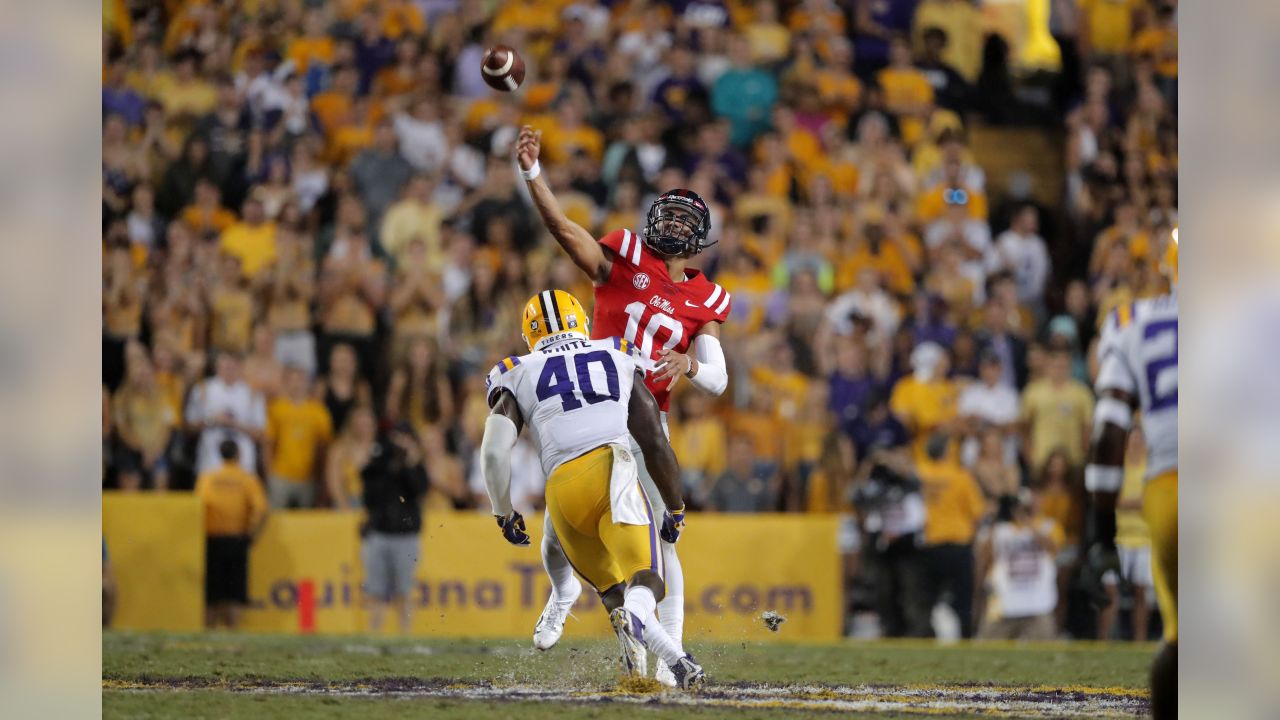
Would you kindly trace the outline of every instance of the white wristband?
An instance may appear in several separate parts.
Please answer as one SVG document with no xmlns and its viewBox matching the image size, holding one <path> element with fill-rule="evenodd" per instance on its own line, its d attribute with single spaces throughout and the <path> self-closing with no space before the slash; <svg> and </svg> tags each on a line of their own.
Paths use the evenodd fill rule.
<svg viewBox="0 0 1280 720">
<path fill-rule="evenodd" d="M 540 174 L 541 170 L 539 161 L 535 159 L 533 166 L 527 171 L 522 168 L 521 167 L 520 172 L 525 181 L 534 181 Z"/>
<path fill-rule="evenodd" d="M 1090 492 L 1119 492 L 1123 486 L 1124 478 L 1124 471 L 1121 467 L 1089 464 L 1085 467 L 1084 479 L 1086 490 Z"/>
</svg>

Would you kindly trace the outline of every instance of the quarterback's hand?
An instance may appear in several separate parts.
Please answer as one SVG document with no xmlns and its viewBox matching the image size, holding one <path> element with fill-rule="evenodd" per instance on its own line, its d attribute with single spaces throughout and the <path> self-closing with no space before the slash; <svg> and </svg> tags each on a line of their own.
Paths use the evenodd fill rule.
<svg viewBox="0 0 1280 720">
<path fill-rule="evenodd" d="M 523 171 L 529 171 L 538 160 L 540 152 L 540 145 L 541 131 L 535 131 L 530 125 L 523 125 L 519 133 L 515 147 L 516 160 Z"/>
<path fill-rule="evenodd" d="M 676 543 L 681 533 L 685 526 L 685 517 L 684 506 L 675 512 L 669 511 L 665 512 L 660 532 L 660 536 L 663 541 L 673 544 Z"/>
<path fill-rule="evenodd" d="M 530 537 L 527 533 L 524 519 L 519 512 L 513 510 L 510 517 L 495 516 L 504 537 L 509 543 L 519 546 L 530 546 Z"/>
<path fill-rule="evenodd" d="M 667 389 L 669 390 L 677 383 L 680 376 L 692 377 L 696 372 L 695 360 L 691 356 L 668 349 L 663 349 L 658 352 L 660 360 L 655 370 L 654 378 L 655 382 L 667 381 Z"/>
</svg>

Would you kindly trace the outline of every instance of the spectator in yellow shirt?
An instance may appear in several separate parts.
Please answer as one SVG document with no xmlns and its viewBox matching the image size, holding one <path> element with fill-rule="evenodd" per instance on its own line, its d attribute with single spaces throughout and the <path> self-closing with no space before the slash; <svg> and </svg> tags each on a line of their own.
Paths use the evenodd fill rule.
<svg viewBox="0 0 1280 720">
<path fill-rule="evenodd" d="M 946 46 L 942 55 L 943 61 L 954 68 L 971 84 L 977 80 L 982 63 L 982 49 L 985 37 L 982 12 L 972 0 L 924 0 L 916 8 L 912 24 L 912 35 L 916 50 L 923 50 L 925 32 L 929 27 L 938 28 L 945 32 Z"/>
<path fill-rule="evenodd" d="M 770 387 L 756 383 L 751 390 L 749 407 L 733 412 L 728 424 L 730 438 L 741 437 L 749 439 L 760 462 L 770 464 L 776 468 L 782 456 L 782 437 L 784 424 L 775 413 L 773 396 Z"/>
<path fill-rule="evenodd" d="M 317 471 L 326 446 L 332 441 L 333 429 L 328 411 L 322 402 L 312 396 L 306 373 L 298 368 L 290 367 L 285 370 L 284 379 L 285 394 L 271 402 L 267 411 L 265 457 L 268 470 L 268 492 L 272 509 L 316 507 Z"/>
<path fill-rule="evenodd" d="M 958 387 L 947 377 L 949 362 L 946 351 L 934 342 L 925 342 L 918 345 L 911 353 L 912 374 L 898 381 L 893 388 L 890 398 L 890 409 L 911 435 L 917 461 L 924 459 L 926 442 L 935 431 L 946 433 L 956 416 L 958 395 Z"/>
<path fill-rule="evenodd" d="M 153 489 L 167 490 L 169 474 L 167 452 L 178 417 L 159 386 L 151 362 L 142 346 L 132 341 L 126 353 L 127 376 L 124 384 L 112 398 L 112 423 L 120 445 L 116 459 L 119 487 L 124 490 L 139 490 L 148 479 Z"/>
<path fill-rule="evenodd" d="M 788 340 L 781 336 L 777 336 L 768 347 L 768 361 L 753 368 L 751 375 L 752 382 L 768 388 L 773 399 L 775 415 L 784 422 L 791 422 L 798 419 L 806 402 L 810 382 L 807 377 L 796 369 L 794 352 Z"/>
<path fill-rule="evenodd" d="M 566 163 L 573 157 L 576 151 L 583 150 L 597 163 L 602 160 L 604 148 L 604 138 L 600 131 L 583 122 L 584 112 L 576 100 L 567 100 L 560 105 L 554 124 L 544 132 L 549 137 L 543 141 L 544 153 L 551 162 L 559 164 Z"/>
<path fill-rule="evenodd" d="M 703 392 L 690 391 L 677 396 L 677 406 L 679 411 L 673 419 L 672 446 L 679 460 L 682 482 L 687 496 L 693 498 L 701 505 L 706 502 L 706 495 L 712 482 L 726 469 L 727 457 L 727 438 L 724 424 L 710 412 L 712 399 Z"/>
<path fill-rule="evenodd" d="M 846 432 L 831 431 L 822 438 L 822 448 L 816 467 L 810 476 L 806 490 L 805 511 L 812 513 L 852 513 L 852 483 L 856 467 L 856 453 L 854 443 Z"/>
<path fill-rule="evenodd" d="M 917 202 L 916 209 L 917 220 L 923 224 L 927 224 L 941 217 L 949 208 L 962 207 L 967 210 L 967 215 L 970 219 L 985 221 L 988 216 L 988 200 L 981 188 L 973 186 L 966 181 L 965 165 L 960 158 L 950 158 L 943 161 L 941 182 L 920 196 Z"/>
<path fill-rule="evenodd" d="M 1090 436 L 1094 399 L 1089 387 L 1071 377 L 1071 352 L 1068 344 L 1057 344 L 1050 348 L 1045 377 L 1028 383 L 1024 391 L 1022 404 L 1025 427 L 1025 455 L 1033 466 L 1041 467 L 1055 449 L 1062 449 L 1071 465 L 1080 467 L 1084 461 Z"/>
<path fill-rule="evenodd" d="M 312 97 L 310 107 L 321 129 L 331 137 L 348 117 L 358 88 L 359 76 L 357 70 L 351 66 L 342 66 L 334 70 L 332 83 L 328 89 Z"/>
<path fill-rule="evenodd" d="M 926 508 L 924 562 L 927 569 L 927 590 L 930 608 L 938 602 L 944 591 L 949 592 L 951 607 L 959 618 L 962 637 L 972 638 L 974 627 L 973 606 L 975 574 L 973 541 L 985 511 L 982 493 L 972 475 L 947 453 L 947 436 L 937 433 L 928 439 L 927 458 L 917 466 Z"/>
<path fill-rule="evenodd" d="M 243 273 L 247 278 L 256 279 L 276 258 L 276 224 L 267 219 L 262 201 L 255 191 L 244 202 L 241 221 L 230 226 L 221 234 L 220 247 L 222 251 L 240 260 Z"/>
<path fill-rule="evenodd" d="M 751 50 L 751 56 L 755 62 L 767 65 L 779 62 L 784 59 L 790 46 L 791 34 L 787 27 L 779 23 L 777 3 L 772 0 L 759 0 L 755 5 L 754 19 L 742 30 Z"/>
<path fill-rule="evenodd" d="M 421 10 L 413 3 L 403 0 L 383 0 L 382 26 L 385 36 L 392 40 L 396 40 L 407 34 L 414 36 L 420 36 L 424 33 L 426 26 Z"/>
<path fill-rule="evenodd" d="M 208 290 L 207 301 L 212 317 L 209 348 L 216 351 L 242 354 L 249 350 L 254 312 L 254 300 L 247 281 L 242 273 L 239 259 L 234 256 L 225 256 L 222 261 L 218 281 Z"/>
<path fill-rule="evenodd" d="M 923 73 L 914 67 L 909 43 L 905 37 L 897 36 L 891 41 L 889 51 L 890 65 L 878 73 L 877 80 L 883 91 L 887 108 L 899 117 L 903 142 L 910 148 L 922 137 L 925 121 L 932 109 L 934 101 L 933 87 Z"/>
<path fill-rule="evenodd" d="M 492 34 L 500 36 L 513 30 L 522 31 L 535 38 L 550 34 L 556 31 L 560 25 L 560 19 L 557 13 L 558 7 L 555 3 L 546 2 L 542 0 L 517 0 L 510 2 L 504 2 L 493 18 L 489 29 Z"/>
<path fill-rule="evenodd" d="M 153 97 L 162 104 L 171 121 L 190 121 L 212 111 L 217 102 L 217 92 L 213 84 L 197 74 L 197 52 L 190 50 L 181 52 L 175 61 L 173 73 L 160 73 L 153 82 Z"/>
<path fill-rule="evenodd" d="M 828 408 L 828 387 L 826 383 L 809 382 L 804 403 L 795 419 L 787 423 L 784 439 L 783 466 L 788 478 L 788 490 L 784 499 L 784 510 L 804 511 L 808 508 L 812 494 L 810 486 L 823 452 L 825 434 L 833 425 Z"/>
<path fill-rule="evenodd" d="M 1080 7 L 1083 12 L 1083 22 L 1086 29 L 1080 34 L 1085 41 L 1083 50 L 1098 59 L 1114 58 L 1123 55 L 1128 51 L 1133 33 L 1135 14 L 1143 9 L 1145 2 L 1141 0 L 1080 0 Z"/>
<path fill-rule="evenodd" d="M 443 268 L 444 258 L 441 230 L 444 212 L 433 199 L 435 183 L 432 177 L 418 173 L 406 184 L 403 197 L 389 207 L 383 218 L 379 240 L 381 247 L 399 264 L 402 260 L 410 240 L 419 239 L 424 243 L 427 263 L 425 269 L 437 273 Z"/>
<path fill-rule="evenodd" d="M 303 35 L 289 44 L 285 59 L 292 60 L 300 74 L 305 74 L 313 61 L 327 66 L 334 59 L 334 41 L 327 29 L 325 11 L 317 7 L 307 12 L 303 20 Z"/>
<path fill-rule="evenodd" d="M 212 629 L 221 623 L 229 629 L 236 629 L 241 611 L 248 602 L 247 589 L 249 547 L 265 522 L 268 509 L 266 497 L 259 479 L 239 466 L 239 451 L 235 440 L 226 440 L 219 445 L 219 453 L 223 461 L 221 467 L 205 472 L 197 478 L 194 491 L 204 508 L 206 543 L 205 579 L 206 627 Z"/>
<path fill-rule="evenodd" d="M 235 223 L 237 219 L 235 214 L 221 205 L 221 192 L 217 185 L 209 178 L 202 177 L 196 180 L 193 204 L 183 209 L 180 219 L 198 234 L 220 234 Z"/>
<path fill-rule="evenodd" d="M 854 58 L 854 49 L 852 43 L 842 36 L 836 36 L 830 46 L 829 61 L 821 65 L 814 75 L 817 90 L 825 108 L 835 122 L 842 126 L 856 112 L 861 102 L 863 89 L 861 81 L 852 73 Z"/>
<path fill-rule="evenodd" d="M 773 285 L 764 268 L 764 264 L 758 253 L 741 244 L 736 250 L 724 253 L 725 267 L 717 277 L 719 284 L 734 297 L 732 312 L 733 321 L 726 326 L 726 333 L 754 334 L 763 324 L 766 304 Z"/>
<path fill-rule="evenodd" d="M 1132 54 L 1138 57 L 1147 56 L 1153 60 L 1157 75 L 1167 79 L 1176 79 L 1178 75 L 1178 31 L 1176 21 L 1176 13 L 1172 5 L 1161 3 L 1156 10 L 1156 18 L 1153 24 L 1140 32 L 1132 41 Z"/>
</svg>

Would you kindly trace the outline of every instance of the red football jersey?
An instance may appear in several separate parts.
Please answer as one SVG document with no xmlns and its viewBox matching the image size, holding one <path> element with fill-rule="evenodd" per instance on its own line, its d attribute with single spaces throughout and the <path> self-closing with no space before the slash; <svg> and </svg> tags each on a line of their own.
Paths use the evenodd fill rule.
<svg viewBox="0 0 1280 720">
<path fill-rule="evenodd" d="M 693 338 L 707 322 L 727 320 L 731 307 L 731 295 L 696 269 L 687 269 L 684 283 L 671 280 L 664 261 L 650 250 L 636 233 L 624 229 L 613 231 L 598 241 L 613 253 L 611 272 L 606 282 L 595 287 L 595 301 L 592 338 L 623 337 L 635 346 L 642 356 L 657 361 L 660 349 L 667 348 L 686 354 Z M 663 411 L 668 409 L 670 399 L 665 383 L 653 383 L 651 374 L 646 377 L 646 385 L 654 395 Z"/>
</svg>

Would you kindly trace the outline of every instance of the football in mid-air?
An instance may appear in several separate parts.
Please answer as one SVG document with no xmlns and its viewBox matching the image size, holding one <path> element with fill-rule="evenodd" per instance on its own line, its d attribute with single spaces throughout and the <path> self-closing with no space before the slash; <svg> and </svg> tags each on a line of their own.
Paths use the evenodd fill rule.
<svg viewBox="0 0 1280 720">
<path fill-rule="evenodd" d="M 511 92 L 519 88 L 524 79 L 526 70 L 524 61 L 514 49 L 505 45 L 497 45 L 487 50 L 484 56 L 481 67 L 483 79 L 491 87 L 502 92 Z"/>
</svg>

